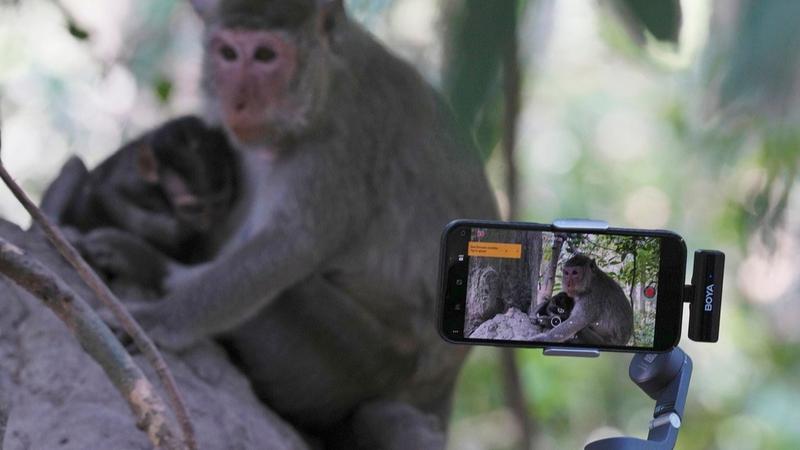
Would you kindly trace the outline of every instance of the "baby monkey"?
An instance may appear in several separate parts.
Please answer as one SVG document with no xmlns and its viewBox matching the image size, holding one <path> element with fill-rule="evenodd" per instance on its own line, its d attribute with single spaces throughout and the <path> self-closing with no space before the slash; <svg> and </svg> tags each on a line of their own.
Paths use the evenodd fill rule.
<svg viewBox="0 0 800 450">
<path fill-rule="evenodd" d="M 125 145 L 88 174 L 80 161 L 70 161 L 63 170 L 72 170 L 81 180 L 73 183 L 72 193 L 52 192 L 56 190 L 69 191 L 55 182 L 44 196 L 43 209 L 57 212 L 52 214 L 61 225 L 71 226 L 84 233 L 103 233 L 114 235 L 114 246 L 127 247 L 122 254 L 136 253 L 144 260 L 111 262 L 119 252 L 94 249 L 85 253 L 96 261 L 90 261 L 108 276 L 123 274 L 135 282 L 159 285 L 165 269 L 155 262 L 166 256 L 179 263 L 192 263 L 210 259 L 219 245 L 219 232 L 238 195 L 236 157 L 222 130 L 209 127 L 195 116 L 185 116 L 170 121 Z M 135 270 L 120 265 L 141 267 Z M 109 258 L 98 262 L 104 254 Z M 62 174 L 59 179 L 71 178 Z M 66 204 L 53 206 L 59 201 Z M 66 199 L 56 201 L 57 196 Z"/>
<path fill-rule="evenodd" d="M 544 330 L 549 330 L 559 325 L 568 318 L 574 306 L 574 299 L 564 292 L 560 292 L 545 302 L 539 305 L 535 310 L 533 316 L 534 322 Z"/>
</svg>

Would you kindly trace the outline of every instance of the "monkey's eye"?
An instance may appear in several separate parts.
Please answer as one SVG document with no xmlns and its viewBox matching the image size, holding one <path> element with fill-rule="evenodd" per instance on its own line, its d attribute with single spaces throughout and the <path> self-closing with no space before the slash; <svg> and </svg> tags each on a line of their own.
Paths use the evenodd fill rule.
<svg viewBox="0 0 800 450">
<path fill-rule="evenodd" d="M 222 45 L 219 50 L 220 55 L 227 61 L 233 61 L 237 59 L 237 53 L 231 46 L 227 45 Z"/>
<path fill-rule="evenodd" d="M 259 46 L 255 51 L 253 56 L 255 60 L 266 63 L 271 61 L 276 58 L 277 55 L 274 50 L 263 46 Z"/>
</svg>

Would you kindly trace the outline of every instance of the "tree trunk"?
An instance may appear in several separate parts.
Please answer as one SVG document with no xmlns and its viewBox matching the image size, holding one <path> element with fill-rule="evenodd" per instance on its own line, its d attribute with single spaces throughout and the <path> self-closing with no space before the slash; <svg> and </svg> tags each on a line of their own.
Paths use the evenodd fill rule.
<svg viewBox="0 0 800 450">
<path fill-rule="evenodd" d="M 536 307 L 552 297 L 554 288 L 558 262 L 563 247 L 565 235 L 559 233 L 555 233 L 551 249 L 551 258 L 545 272 L 541 277 L 543 285 L 537 296 L 535 304 L 532 304 L 528 312 L 530 315 Z"/>
<path fill-rule="evenodd" d="M 631 284 L 629 296 L 630 301 L 632 310 L 635 311 L 634 292 L 638 283 L 637 280 L 638 276 L 637 271 L 637 254 L 635 250 L 632 254 L 633 258 L 633 265 L 631 279 Z"/>
<path fill-rule="evenodd" d="M 634 313 L 634 328 L 638 327 L 641 322 L 638 322 L 647 316 L 647 300 L 643 293 L 643 285 L 639 280 L 633 283 L 631 290 L 631 296 L 630 298 L 632 305 L 635 305 L 633 309 Z M 633 344 L 646 346 L 652 344 L 652 342 L 639 342 L 637 334 L 634 332 L 633 337 L 634 341 Z"/>
<path fill-rule="evenodd" d="M 486 231 L 486 236 L 476 240 L 486 242 L 515 243 L 522 246 L 522 255 L 520 259 L 504 258 L 482 258 L 470 260 L 473 270 L 484 270 L 489 267 L 497 271 L 500 280 L 499 295 L 504 305 L 503 312 L 510 307 L 515 307 L 523 311 L 527 310 L 531 302 L 532 294 L 537 288 L 532 285 L 532 271 L 541 261 L 541 236 L 522 235 L 516 231 L 510 230 L 491 229 Z"/>
<path fill-rule="evenodd" d="M 530 302 L 527 311 L 532 310 L 537 305 L 539 290 L 541 262 L 543 254 L 542 247 L 543 243 L 541 233 L 530 233 L 528 239 L 526 243 L 528 267 L 528 277 L 531 288 Z"/>
</svg>

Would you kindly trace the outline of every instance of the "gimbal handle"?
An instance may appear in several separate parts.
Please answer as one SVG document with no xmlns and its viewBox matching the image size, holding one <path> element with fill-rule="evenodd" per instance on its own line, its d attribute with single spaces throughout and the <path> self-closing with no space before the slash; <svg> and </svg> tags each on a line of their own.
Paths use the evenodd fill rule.
<svg viewBox="0 0 800 450">
<path fill-rule="evenodd" d="M 638 353 L 632 359 L 629 371 L 630 378 L 635 383 L 656 402 L 653 418 L 650 423 L 650 429 L 647 440 L 625 436 L 608 438 L 593 442 L 585 446 L 585 450 L 670 450 L 674 448 L 680 428 L 692 372 L 692 360 L 678 346 L 669 352 L 654 354 Z"/>
</svg>

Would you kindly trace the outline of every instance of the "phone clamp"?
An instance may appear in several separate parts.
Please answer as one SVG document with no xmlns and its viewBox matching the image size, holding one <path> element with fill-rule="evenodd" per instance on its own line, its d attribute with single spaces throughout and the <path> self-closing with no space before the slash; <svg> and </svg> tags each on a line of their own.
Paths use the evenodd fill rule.
<svg viewBox="0 0 800 450">
<path fill-rule="evenodd" d="M 641 450 L 645 449 L 660 450 L 673 449 L 677 439 L 685 406 L 692 370 L 692 360 L 678 346 L 666 353 L 636 354 L 631 360 L 629 374 L 631 380 L 656 402 L 647 440 L 627 436 L 607 438 L 587 444 L 584 450 Z"/>
</svg>

